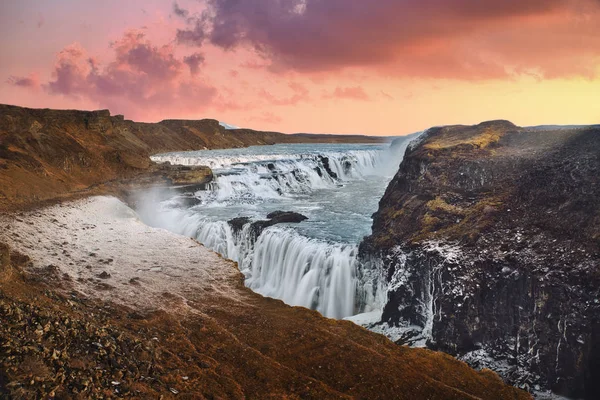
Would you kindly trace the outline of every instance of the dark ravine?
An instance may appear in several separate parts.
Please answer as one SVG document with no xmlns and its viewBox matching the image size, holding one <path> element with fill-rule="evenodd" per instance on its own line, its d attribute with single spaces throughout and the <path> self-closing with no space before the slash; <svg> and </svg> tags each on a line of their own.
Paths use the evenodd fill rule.
<svg viewBox="0 0 600 400">
<path fill-rule="evenodd" d="M 362 256 L 382 256 L 384 273 L 390 288 L 381 320 L 391 326 L 406 326 L 406 340 L 425 335 L 430 347 L 461 357 L 475 367 L 489 367 L 500 373 L 507 382 L 531 390 L 549 389 L 566 397 L 600 399 L 600 126 L 520 128 L 507 121 L 493 121 L 474 126 L 454 126 L 430 129 L 408 150 L 398 172 L 390 184 L 374 216 L 373 233 L 361 245 Z"/>
</svg>

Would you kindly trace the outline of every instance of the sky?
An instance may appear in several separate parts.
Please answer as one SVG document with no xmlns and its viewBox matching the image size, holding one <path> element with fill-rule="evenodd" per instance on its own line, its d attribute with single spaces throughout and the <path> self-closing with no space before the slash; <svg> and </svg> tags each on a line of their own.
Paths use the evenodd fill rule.
<svg viewBox="0 0 600 400">
<path fill-rule="evenodd" d="M 112 114 L 124 114 L 127 119 L 152 122 L 175 118 L 193 119 L 214 118 L 237 126 L 285 132 L 348 133 L 375 135 L 402 135 L 439 125 L 472 124 L 491 119 L 507 119 L 521 126 L 548 124 L 600 124 L 600 0 L 182 0 L 174 1 L 0 0 L 0 103 L 39 108 L 110 109 Z"/>
</svg>

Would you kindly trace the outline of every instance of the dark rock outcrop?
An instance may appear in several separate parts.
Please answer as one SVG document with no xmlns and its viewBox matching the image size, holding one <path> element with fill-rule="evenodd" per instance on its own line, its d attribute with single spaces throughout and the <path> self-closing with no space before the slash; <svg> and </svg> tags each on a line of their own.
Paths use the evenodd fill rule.
<svg viewBox="0 0 600 400">
<path fill-rule="evenodd" d="M 267 220 L 260 220 L 252 222 L 252 220 L 248 217 L 239 217 L 229 220 L 228 223 L 231 227 L 234 233 L 239 233 L 245 225 L 251 223 L 250 230 L 253 240 L 256 240 L 266 228 L 283 223 L 299 223 L 309 218 L 297 212 L 285 211 L 275 211 L 267 214 Z"/>
<path fill-rule="evenodd" d="M 374 217 L 373 234 L 361 244 L 361 255 L 382 257 L 385 278 L 390 288 L 383 316 L 383 323 L 407 327 L 407 336 L 413 334 L 428 339 L 429 346 L 461 357 L 475 367 L 489 367 L 496 370 L 509 382 L 531 390 L 550 389 L 563 395 L 593 399 L 600 395 L 600 175 L 600 127 L 568 127 L 520 128 L 506 121 L 493 121 L 474 126 L 455 126 L 430 129 L 408 150 L 398 172 L 390 184 Z"/>
<path fill-rule="evenodd" d="M 274 211 L 267 215 L 267 220 L 252 221 L 249 217 L 239 217 L 231 219 L 227 222 L 235 234 L 239 233 L 247 224 L 251 223 L 250 230 L 253 240 L 256 240 L 264 230 L 271 226 L 279 224 L 290 223 L 296 224 L 308 219 L 309 218 L 297 212 L 289 211 Z"/>
<path fill-rule="evenodd" d="M 268 214 L 267 217 L 273 224 L 286 223 L 298 223 L 308 219 L 309 218 L 297 212 L 283 211 L 275 211 Z"/>
<path fill-rule="evenodd" d="M 320 161 L 328 175 L 332 178 L 334 179 L 338 179 L 338 175 L 332 170 L 330 165 L 329 158 L 324 156 L 319 156 Z M 317 173 L 321 174 L 320 169 Z"/>
<path fill-rule="evenodd" d="M 301 214 L 294 212 L 276 211 L 267 215 L 268 220 L 261 220 L 253 222 L 251 226 L 252 237 L 256 240 L 266 228 L 279 224 L 284 223 L 299 223 L 309 218 Z"/>
<path fill-rule="evenodd" d="M 247 224 L 251 222 L 251 219 L 248 217 L 238 217 L 228 221 L 228 223 L 232 229 L 234 233 L 235 234 L 236 234 L 242 231 L 243 227 Z"/>
</svg>

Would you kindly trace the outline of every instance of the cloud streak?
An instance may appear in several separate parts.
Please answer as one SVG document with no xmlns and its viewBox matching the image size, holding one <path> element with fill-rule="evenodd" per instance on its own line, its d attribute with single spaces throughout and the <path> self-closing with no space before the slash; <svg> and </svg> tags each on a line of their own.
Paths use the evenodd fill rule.
<svg viewBox="0 0 600 400">
<path fill-rule="evenodd" d="M 189 14 L 189 11 L 180 7 L 177 2 L 174 2 L 173 5 L 173 12 L 176 16 L 184 18 L 187 18 Z"/>
<path fill-rule="evenodd" d="M 353 100 L 366 101 L 370 100 L 370 97 L 362 87 L 358 86 L 352 87 L 336 87 L 332 93 L 328 93 L 324 95 L 324 98 L 329 99 L 348 99 Z"/>
<path fill-rule="evenodd" d="M 189 66 L 190 72 L 193 76 L 198 74 L 200 70 L 200 66 L 205 63 L 205 58 L 203 54 L 199 53 L 195 53 L 190 55 L 183 58 L 183 62 Z"/>
<path fill-rule="evenodd" d="M 38 75 L 33 73 L 26 76 L 13 76 L 15 75 L 9 77 L 6 82 L 11 85 L 24 88 L 32 89 L 36 90 L 40 88 L 40 81 Z"/>
</svg>

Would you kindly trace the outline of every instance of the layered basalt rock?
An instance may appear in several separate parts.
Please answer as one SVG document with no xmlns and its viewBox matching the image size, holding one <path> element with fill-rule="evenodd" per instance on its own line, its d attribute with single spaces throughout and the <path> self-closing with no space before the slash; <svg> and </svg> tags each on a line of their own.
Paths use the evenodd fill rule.
<svg viewBox="0 0 600 400">
<path fill-rule="evenodd" d="M 567 396 L 593 398 L 600 396 L 600 190 L 600 128 L 596 126 L 520 128 L 506 121 L 493 121 L 474 126 L 455 126 L 430 129 L 408 149 L 398 172 L 390 184 L 374 217 L 373 234 L 361 244 L 362 255 L 381 257 L 383 264 L 382 274 L 389 288 L 381 323 L 404 328 L 403 343 L 426 342 L 429 346 L 461 357 L 475 367 L 489 367 L 496 370 L 509 382 L 531 390 L 549 389 Z"/>
<path fill-rule="evenodd" d="M 168 184 L 179 186 L 203 186 L 212 181 L 214 177 L 211 168 L 204 166 L 187 166 L 171 165 L 167 163 L 159 165 L 155 174 L 156 175 L 162 177 Z"/>
</svg>

